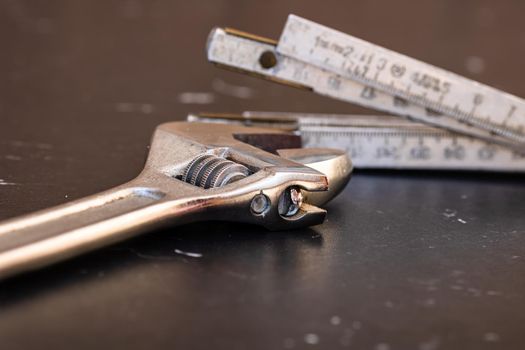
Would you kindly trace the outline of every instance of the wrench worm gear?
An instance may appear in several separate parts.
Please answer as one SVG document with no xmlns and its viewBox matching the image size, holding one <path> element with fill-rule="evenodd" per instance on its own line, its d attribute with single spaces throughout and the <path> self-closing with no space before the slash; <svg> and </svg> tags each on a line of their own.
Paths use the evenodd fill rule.
<svg viewBox="0 0 525 350">
<path fill-rule="evenodd" d="M 193 185 L 201 187 L 206 189 L 211 188 L 220 187 L 242 179 L 250 175 L 249 169 L 243 165 L 215 155 L 207 154 L 203 154 L 193 159 L 186 168 L 182 176 L 182 180 Z"/>
</svg>

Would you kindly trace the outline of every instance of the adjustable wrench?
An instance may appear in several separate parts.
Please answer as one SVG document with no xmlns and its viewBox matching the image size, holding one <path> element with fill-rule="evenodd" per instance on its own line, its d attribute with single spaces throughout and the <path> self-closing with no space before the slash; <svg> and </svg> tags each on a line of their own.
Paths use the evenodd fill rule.
<svg viewBox="0 0 525 350">
<path fill-rule="evenodd" d="M 162 226 L 183 224 L 203 220 L 222 220 L 258 224 L 272 230 L 281 230 L 319 224 L 323 222 L 326 211 L 317 207 L 324 204 L 338 194 L 349 180 L 352 169 L 351 161 L 343 151 L 328 149 L 300 149 L 300 137 L 283 131 L 201 123 L 172 122 L 158 126 L 153 136 L 149 155 L 143 171 L 134 180 L 106 191 L 56 207 L 9 220 L 0 224 L 0 279 L 22 272 L 32 270 L 126 239 Z"/>
</svg>

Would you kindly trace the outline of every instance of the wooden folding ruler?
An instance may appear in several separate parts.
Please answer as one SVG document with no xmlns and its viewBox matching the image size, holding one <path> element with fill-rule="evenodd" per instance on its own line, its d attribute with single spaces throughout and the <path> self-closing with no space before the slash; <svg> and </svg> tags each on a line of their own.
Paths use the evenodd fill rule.
<svg viewBox="0 0 525 350">
<path fill-rule="evenodd" d="M 278 42 L 236 30 L 216 28 L 210 34 L 207 49 L 208 60 L 221 66 L 296 87 L 305 88 L 322 95 L 408 118 L 410 122 L 395 117 L 298 115 L 282 113 L 247 113 L 241 119 L 272 121 L 276 124 L 284 120 L 293 120 L 309 146 L 325 146 L 345 148 L 351 153 L 356 167 L 371 168 L 468 169 L 472 170 L 525 171 L 525 100 L 458 75 L 291 14 Z"/>
</svg>

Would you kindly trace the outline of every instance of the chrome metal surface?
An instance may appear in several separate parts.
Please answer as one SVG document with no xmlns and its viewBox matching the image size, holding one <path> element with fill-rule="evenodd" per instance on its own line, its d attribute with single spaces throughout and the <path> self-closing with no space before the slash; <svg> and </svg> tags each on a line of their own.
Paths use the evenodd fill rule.
<svg viewBox="0 0 525 350">
<path fill-rule="evenodd" d="M 117 242 L 157 227 L 206 220 L 220 220 L 258 224 L 272 230 L 280 230 L 319 224 L 323 222 L 326 211 L 317 207 L 336 195 L 348 181 L 351 170 L 351 162 L 343 151 L 323 149 L 273 150 L 274 154 L 238 140 L 265 139 L 279 140 L 278 145 L 297 144 L 294 136 L 282 131 L 229 125 L 221 125 L 210 128 L 210 124 L 175 122 L 160 125 L 153 136 L 150 153 L 143 172 L 132 181 L 104 192 L 60 206 L 0 223 L 0 278 L 54 263 L 93 249 Z M 322 197 L 306 196 L 303 202 L 294 201 L 296 211 L 282 215 L 278 211 L 279 198 L 291 188 L 298 189 L 307 194 L 321 192 L 326 194 Z M 216 172 L 202 164 L 203 159 L 226 165 L 231 171 Z M 252 199 L 262 195 L 265 203 L 254 203 Z M 203 175 L 215 177 L 209 187 Z M 201 166 L 198 170 L 188 170 L 198 162 Z M 319 168 L 319 159 L 325 165 Z"/>
</svg>

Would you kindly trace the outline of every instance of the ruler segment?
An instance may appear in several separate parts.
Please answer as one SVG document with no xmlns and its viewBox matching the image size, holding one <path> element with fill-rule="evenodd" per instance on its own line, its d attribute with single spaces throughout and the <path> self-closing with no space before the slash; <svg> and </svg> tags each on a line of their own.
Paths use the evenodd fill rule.
<svg viewBox="0 0 525 350">
<path fill-rule="evenodd" d="M 242 115 L 188 115 L 188 121 L 233 123 L 261 127 L 274 127 L 296 132 L 301 135 L 305 147 L 325 147 L 345 149 L 351 157 L 355 167 L 362 169 L 409 169 L 432 170 L 457 170 L 525 173 L 525 156 L 506 147 L 424 124 L 405 120 L 394 116 L 342 115 L 331 115 L 300 113 L 256 112 L 246 112 Z"/>
<path fill-rule="evenodd" d="M 392 114 L 408 117 L 427 123 L 509 146 L 520 151 L 525 149 L 523 143 L 494 133 L 490 130 L 474 127 L 456 118 L 446 115 L 441 115 L 431 108 L 421 106 L 399 97 L 346 77 L 326 69 L 315 66 L 278 52 L 278 47 L 266 41 L 260 41 L 230 33 L 220 28 L 215 28 L 209 36 L 207 51 L 208 60 L 224 67 L 244 72 L 278 82 L 307 88 L 321 95 L 360 105 Z M 266 67 L 261 64 L 261 56 L 271 54 L 275 59 L 275 65 L 271 67 Z"/>
<path fill-rule="evenodd" d="M 367 86 L 401 98 L 434 112 L 437 120 L 433 124 L 462 132 L 447 118 L 439 118 L 439 114 L 451 117 L 474 128 L 486 130 L 519 145 L 522 150 L 525 145 L 525 100 L 521 98 L 468 79 L 448 71 L 384 48 L 294 15 L 290 15 L 278 43 L 277 51 L 281 54 L 329 71 Z M 406 111 L 410 116 L 416 119 L 427 121 L 424 116 Z"/>
</svg>

